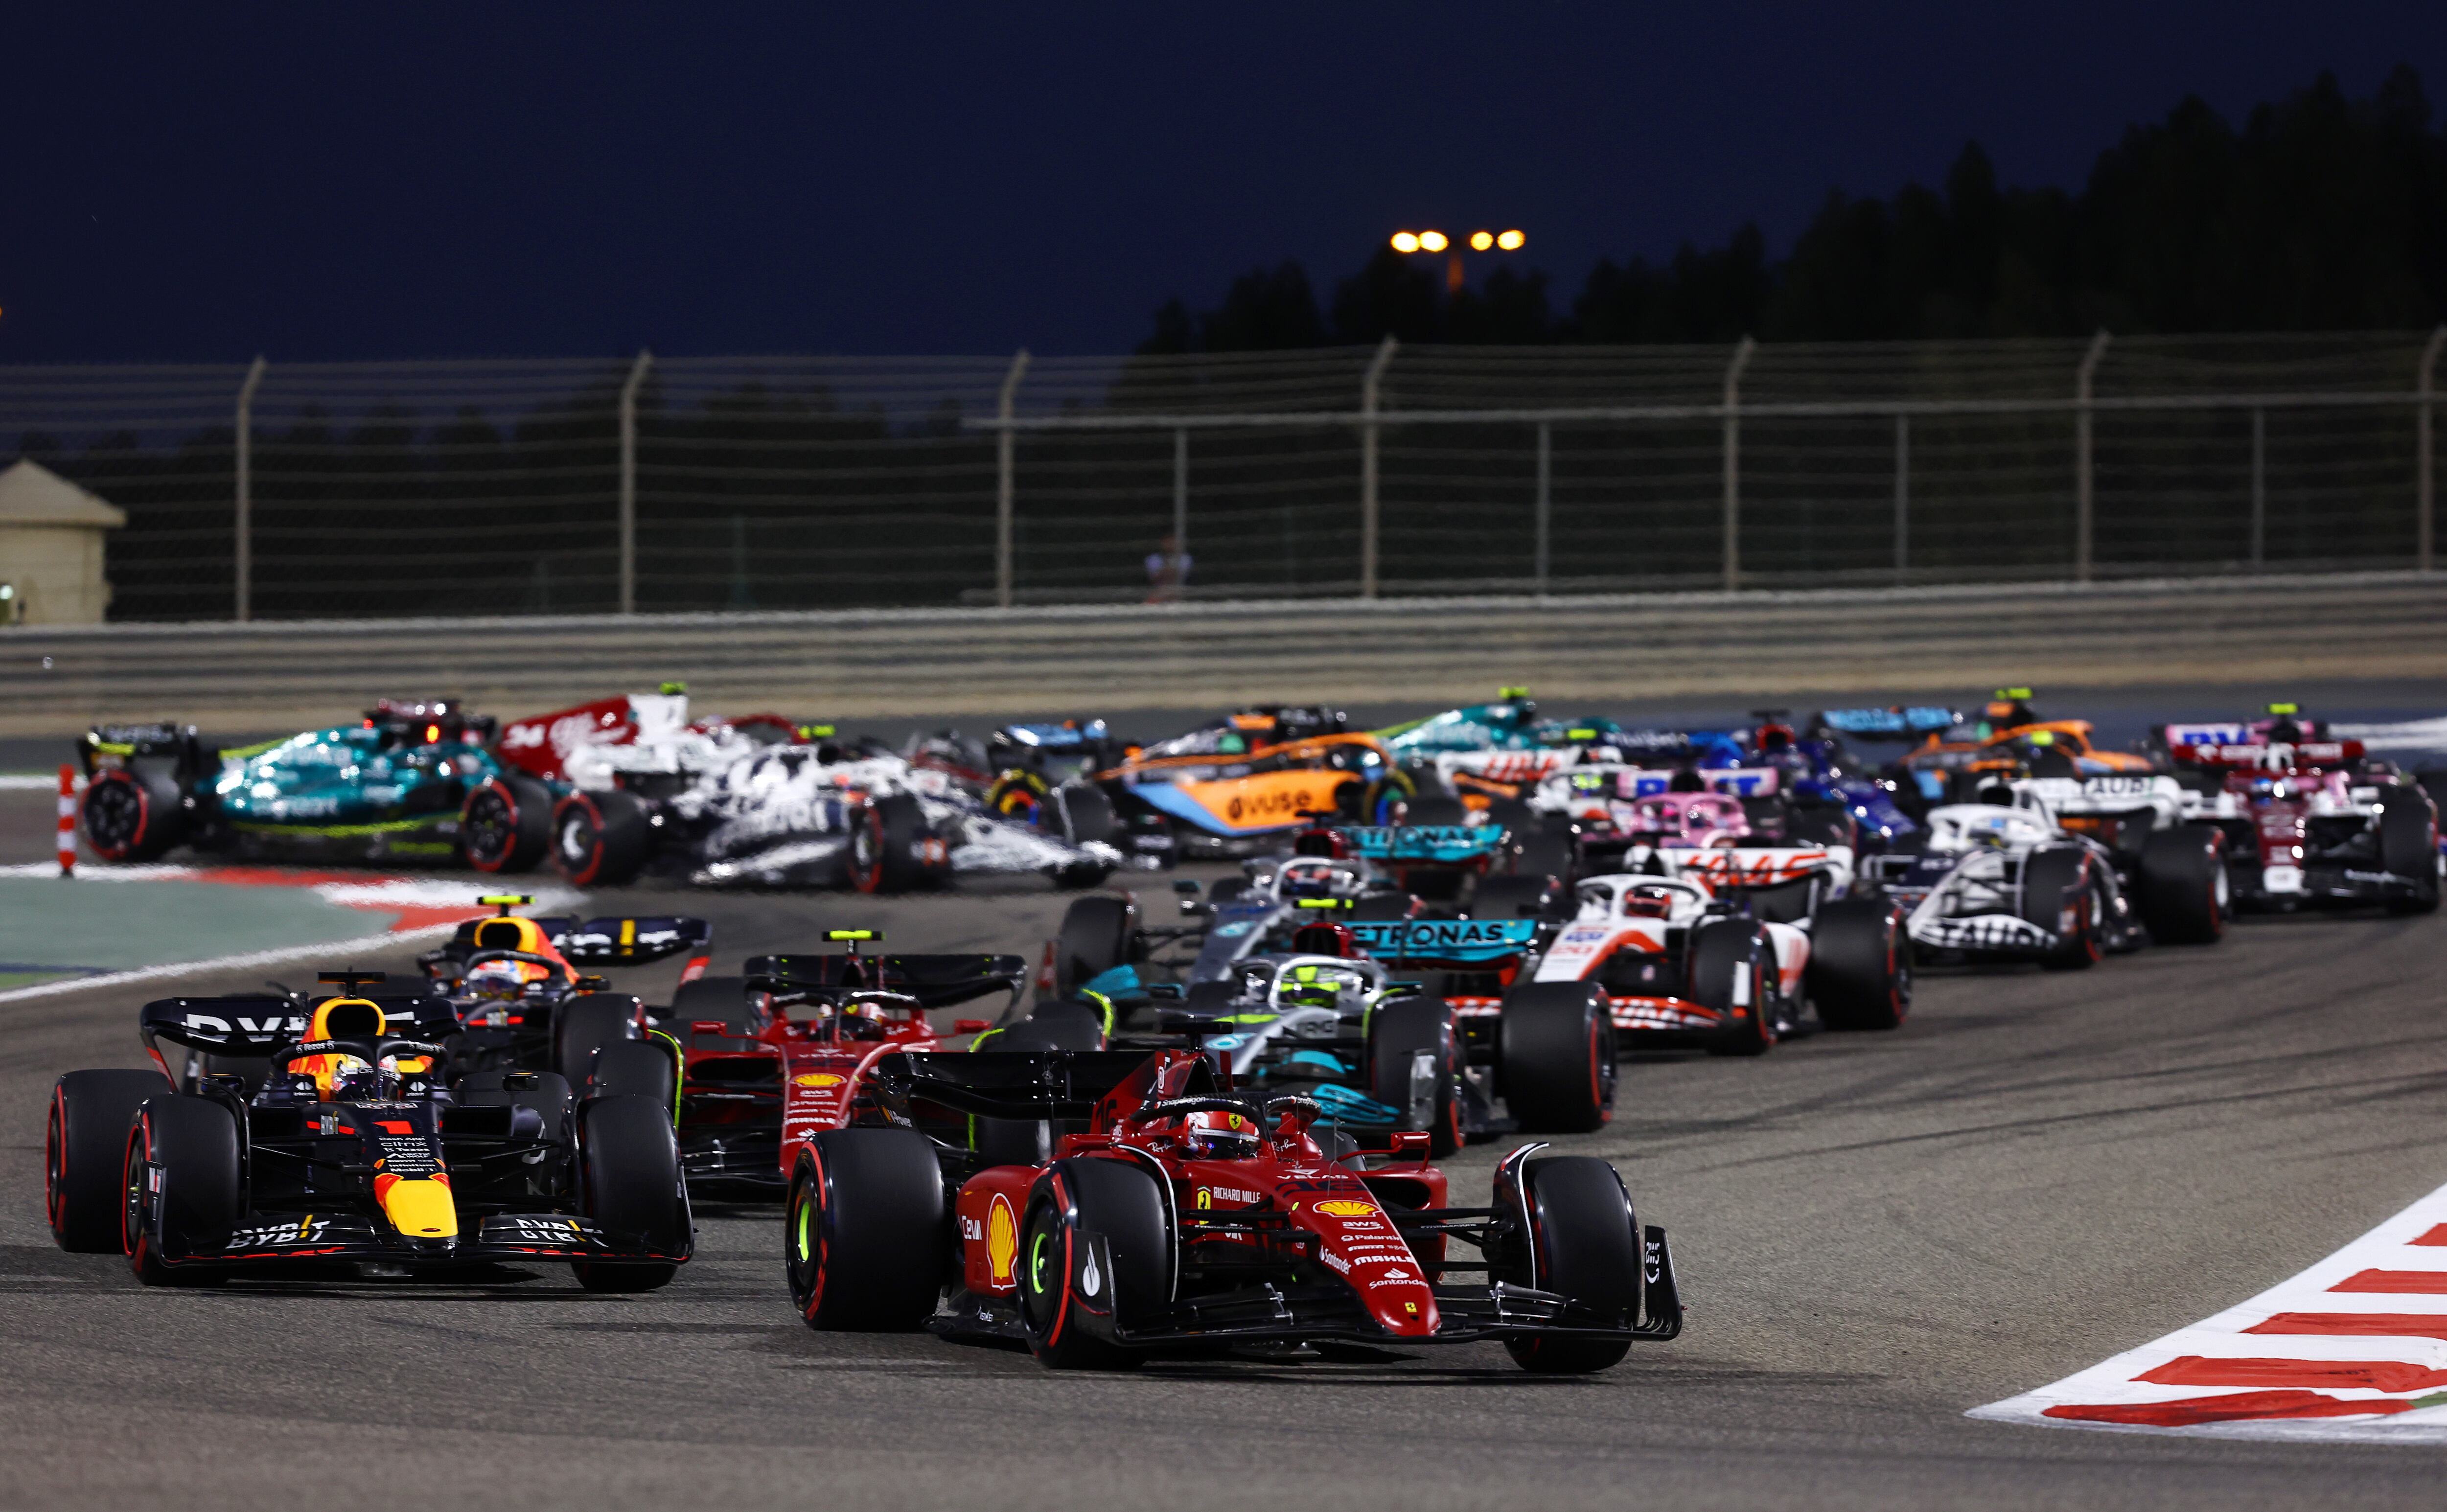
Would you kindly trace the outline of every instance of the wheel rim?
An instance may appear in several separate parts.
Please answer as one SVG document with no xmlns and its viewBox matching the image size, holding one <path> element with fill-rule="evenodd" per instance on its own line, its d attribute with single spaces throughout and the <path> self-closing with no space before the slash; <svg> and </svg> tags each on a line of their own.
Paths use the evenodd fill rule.
<svg viewBox="0 0 2447 1512">
<path fill-rule="evenodd" d="M 516 827 L 516 816 L 511 803 L 496 784 L 487 784 L 471 796 L 463 824 L 465 848 L 470 863 L 481 869 L 490 869 L 508 856 Z"/>
<path fill-rule="evenodd" d="M 142 832 L 143 802 L 142 792 L 123 777 L 108 777 L 89 788 L 84 811 L 86 835 L 97 850 L 111 855 L 124 852 L 136 843 Z"/>
<path fill-rule="evenodd" d="M 56 1093 L 47 1123 L 46 1150 L 46 1200 L 47 1215 L 55 1231 L 65 1227 L 66 1212 L 66 1188 L 64 1112 L 61 1096 Z"/>
<path fill-rule="evenodd" d="M 141 1258 L 144 1238 L 143 1151 L 140 1135 L 131 1137 L 123 1174 L 123 1239 L 125 1253 Z"/>
<path fill-rule="evenodd" d="M 564 867 L 574 875 L 591 871 L 598 838 L 593 816 L 585 803 L 572 803 L 565 815 L 560 828 L 560 852 Z"/>
</svg>

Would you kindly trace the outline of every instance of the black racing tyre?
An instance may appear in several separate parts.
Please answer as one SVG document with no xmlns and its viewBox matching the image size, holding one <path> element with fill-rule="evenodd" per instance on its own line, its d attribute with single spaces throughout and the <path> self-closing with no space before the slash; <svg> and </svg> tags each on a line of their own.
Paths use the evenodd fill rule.
<svg viewBox="0 0 2447 1512">
<path fill-rule="evenodd" d="M 676 1122 L 680 1069 L 675 1054 L 668 1040 L 658 1037 L 642 1040 L 616 1040 L 603 1044 L 596 1054 L 590 1081 L 590 1095 L 598 1097 L 627 1095 L 640 1097 L 667 1110 Z"/>
<path fill-rule="evenodd" d="M 531 871 L 551 852 L 555 830 L 553 799 L 543 784 L 520 772 L 501 772 L 471 787 L 463 804 L 458 837 L 468 866 L 493 875 Z"/>
<path fill-rule="evenodd" d="M 759 1026 L 759 1013 L 748 999 L 743 976 L 709 976 L 680 984 L 662 1021 L 672 1033 L 685 1038 L 692 1023 L 702 1020 L 720 1021 L 736 1033 L 752 1034 Z"/>
<path fill-rule="evenodd" d="M 1538 830 L 1520 835 L 1515 842 L 1510 870 L 1514 875 L 1553 878 L 1567 887 L 1577 879 L 1579 859 L 1577 837 L 1573 833 L 1549 830 Z"/>
<path fill-rule="evenodd" d="M 1887 1030 L 1899 1028 L 1908 1014 L 1911 993 L 1912 945 L 1901 908 L 1883 898 L 1853 897 L 1823 904 L 1811 929 L 1811 954 L 1805 973 L 1806 989 L 1823 1024 L 1829 1030 Z"/>
<path fill-rule="evenodd" d="M 2081 970 L 2096 964 L 2102 956 L 2098 894 L 2091 877 L 2089 856 L 2077 846 L 2034 848 L 2022 860 L 2020 917 L 2059 936 L 2059 947 L 2040 960 L 2043 967 L 2053 970 Z"/>
<path fill-rule="evenodd" d="M 1054 985 L 1057 995 L 1068 996 L 1088 981 L 1132 959 L 1135 932 L 1135 909 L 1129 899 L 1104 894 L 1078 898 L 1067 907 L 1055 942 Z"/>
<path fill-rule="evenodd" d="M 1609 1122 L 1614 1106 L 1616 1072 L 1615 1034 L 1608 1003 L 1597 982 L 1518 983 L 1506 993 L 1498 1022 L 1498 1073 L 1509 1112 L 1523 1130 L 1533 1132 L 1588 1132 Z"/>
<path fill-rule="evenodd" d="M 1469 917 L 1485 919 L 1556 918 L 1567 917 L 1569 898 L 1566 890 L 1551 876 L 1541 874 L 1485 875 L 1477 879 Z"/>
<path fill-rule="evenodd" d="M 562 799 L 553 810 L 552 859 L 557 869 L 573 884 L 583 886 L 621 886 L 635 879 L 651 856 L 654 826 L 645 802 L 623 788 L 598 793 L 577 792 Z"/>
<path fill-rule="evenodd" d="M 1776 969 L 1774 946 L 1762 925 L 1747 918 L 1723 918 L 1705 921 L 1693 931 L 1688 948 L 1686 998 L 1725 1014 L 1726 1031 L 1706 1046 L 1711 1054 L 1751 1056 L 1766 1053 L 1776 1042 L 1772 1014 L 1768 1011 L 1769 984 Z"/>
<path fill-rule="evenodd" d="M 2437 813 L 2423 788 L 2406 784 L 2386 790 L 2379 816 L 2379 833 L 2381 865 L 2389 873 L 2417 879 L 2413 896 L 2390 900 L 2390 910 L 2399 913 L 2431 913 L 2439 903 L 2439 860 Z"/>
<path fill-rule="evenodd" d="M 1053 1049 L 1066 1051 L 1092 1051 L 1105 1049 L 1108 1030 L 1104 1010 L 1091 1003 L 1075 999 L 1060 999 L 1037 1004 L 1014 1030 L 1034 1030 Z"/>
<path fill-rule="evenodd" d="M 1629 1198 L 1613 1167 L 1596 1157 L 1561 1156 L 1535 1161 L 1523 1172 L 1531 1221 L 1527 1240 L 1538 1290 L 1562 1294 L 1629 1329 L 1637 1323 L 1642 1300 L 1643 1245 Z M 1562 1335 L 1533 1335 L 1507 1340 L 1507 1351 L 1523 1369 L 1541 1373 L 1587 1373 L 1614 1366 L 1628 1351 L 1628 1340 L 1607 1341 Z"/>
<path fill-rule="evenodd" d="M 217 1100 L 173 1093 L 154 1096 L 143 1103 L 126 1138 L 123 1182 L 123 1238 L 133 1272 L 146 1285 L 175 1285 L 218 1278 L 218 1268 L 174 1264 L 178 1257 L 225 1248 L 245 1209 L 238 1123 L 229 1107 Z M 152 1222 L 151 1165 L 160 1165 L 160 1223 Z"/>
<path fill-rule="evenodd" d="M 941 850 L 940 841 L 930 834 L 921 803 L 913 794 L 898 793 L 875 797 L 858 805 L 847 818 L 850 843 L 846 865 L 851 885 L 862 893 L 901 893 L 929 884 L 940 870 L 935 855 Z"/>
<path fill-rule="evenodd" d="M 1206 900 L 1211 905 L 1219 906 L 1238 898 L 1249 889 L 1249 879 L 1244 876 L 1227 876 L 1214 880 L 1209 887 Z"/>
<path fill-rule="evenodd" d="M 147 1100 L 167 1093 L 170 1086 L 158 1070 L 104 1069 L 66 1072 L 55 1085 L 47 1125 L 45 1150 L 45 1189 L 47 1216 L 57 1244 L 73 1253 L 119 1253 L 123 1246 L 123 1162 L 136 1115 Z"/>
<path fill-rule="evenodd" d="M 1057 1162 L 1039 1180 L 1028 1202 L 1016 1261 L 1022 1319 L 1032 1351 L 1042 1364 L 1056 1370 L 1116 1370 L 1136 1367 L 1141 1356 L 1091 1336 L 1078 1315 L 1090 1308 L 1111 1312 L 1120 1327 L 1142 1321 L 1170 1302 L 1174 1269 L 1172 1222 L 1166 1195 L 1149 1170 L 1135 1160 L 1089 1157 Z M 1110 1243 L 1112 1276 L 1097 1276 L 1079 1252 L 1082 1233 L 1102 1233 Z"/>
<path fill-rule="evenodd" d="M 851 1127 L 817 1133 L 794 1165 L 785 1217 L 785 1274 L 794 1304 L 809 1327 L 823 1331 L 907 1332 L 919 1329 L 934 1314 L 951 1264 L 952 1239 L 940 1164 L 926 1137 L 910 1128 Z"/>
<path fill-rule="evenodd" d="M 1527 834 L 1538 826 L 1541 816 L 1522 798 L 1499 798 L 1489 803 L 1486 813 L 1489 822 L 1499 825 L 1514 836 Z"/>
<path fill-rule="evenodd" d="M 546 1140 L 560 1140 L 576 1100 L 570 1084 L 556 1072 L 542 1071 L 488 1070 L 471 1073 L 461 1080 L 453 1089 L 454 1100 L 462 1106 L 523 1106 L 538 1113 Z M 507 1085 L 515 1077 L 521 1085 Z"/>
<path fill-rule="evenodd" d="M 1393 1000 L 1372 1010 L 1366 1030 L 1366 1063 L 1371 1098 L 1403 1109 L 1411 1105 L 1412 1076 L 1419 1052 L 1430 1054 L 1435 1089 L 1425 1125 L 1432 1156 L 1441 1158 L 1454 1153 L 1463 1143 L 1460 1106 L 1455 1086 L 1457 1052 L 1450 1008 L 1439 998 L 1420 997 Z"/>
<path fill-rule="evenodd" d="M 1460 797 L 1448 793 L 1422 793 L 1411 798 L 1407 803 L 1404 822 L 1410 825 L 1461 825 L 1468 823 L 1470 810 Z"/>
<path fill-rule="evenodd" d="M 1083 846 L 1093 841 L 1116 845 L 1121 827 L 1110 798 L 1100 786 L 1087 783 L 1072 783 L 1055 789 L 1049 798 L 1059 820 L 1059 834 L 1072 846 Z"/>
<path fill-rule="evenodd" d="M 2161 944 L 2210 944 L 2223 937 L 2230 909 L 2223 831 L 2210 824 L 2190 824 L 2152 832 L 2144 838 L 2136 869 L 2136 903 L 2153 942 Z"/>
<path fill-rule="evenodd" d="M 178 784 L 168 774 L 148 768 L 112 768 L 98 772 L 88 781 L 78 805 L 79 825 L 86 845 L 103 860 L 114 862 L 142 862 L 156 860 L 185 839 L 187 818 Z"/>
<path fill-rule="evenodd" d="M 1183 1007 L 1187 1013 L 1211 1016 L 1230 1012 L 1239 999 L 1240 990 L 1236 980 L 1223 979 L 1189 983 L 1185 992 Z"/>
<path fill-rule="evenodd" d="M 612 1043 L 637 1039 L 637 999 L 627 995 L 612 993 L 579 993 L 560 1003 L 553 1027 L 553 1067 L 571 1087 L 585 1087 L 590 1082 L 598 1049 Z"/>
<path fill-rule="evenodd" d="M 642 1292 L 667 1285 L 692 1247 L 692 1222 L 669 1105 L 625 1095 L 601 1097 L 584 1106 L 578 1114 L 579 1188 L 581 1210 L 613 1242 L 638 1247 L 671 1258 L 641 1262 L 574 1261 L 571 1266 L 580 1286 L 591 1292 Z"/>
</svg>

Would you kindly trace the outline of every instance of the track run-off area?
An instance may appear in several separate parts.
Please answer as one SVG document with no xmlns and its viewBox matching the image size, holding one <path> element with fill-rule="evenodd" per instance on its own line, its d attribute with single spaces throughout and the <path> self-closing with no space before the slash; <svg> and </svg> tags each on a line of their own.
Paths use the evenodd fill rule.
<svg viewBox="0 0 2447 1512">
<path fill-rule="evenodd" d="M 1159 1362 L 1130 1375 L 1053 1375 L 1025 1354 L 899 1335 L 817 1334 L 798 1320 L 783 1284 L 776 1210 L 700 1204 L 697 1257 L 656 1294 L 588 1295 L 560 1268 L 504 1271 L 483 1285 L 316 1281 L 150 1292 L 117 1258 L 61 1253 L 43 1223 L 41 1148 L 49 1087 L 67 1068 L 141 1065 L 135 1010 L 170 983 L 40 977 L 45 992 L 0 1002 L 0 1506 L 123 1506 L 148 1497 L 205 1507 L 335 1496 L 484 1504 L 1068 1507 L 1296 1501 L 1313 1506 L 2438 1507 L 2447 1462 L 2439 1433 L 2384 1433 L 2381 1417 L 2306 1418 L 2262 1437 L 2194 1421 L 2073 1427 L 2046 1406 L 2199 1399 L 2225 1388 L 2181 1384 L 2098 1394 L 2181 1358 L 2391 1362 L 2407 1401 L 2447 1370 L 2400 1337 L 2275 1337 L 2253 1327 L 2279 1314 L 2447 1314 L 2418 1276 L 2375 1294 L 2333 1291 L 2358 1275 L 2447 1271 L 2447 1246 L 2421 1246 L 2447 1175 L 2447 918 L 2371 914 L 2245 918 L 2214 948 L 2148 950 L 2084 972 L 1929 972 L 1901 1031 L 1808 1038 L 1749 1062 L 1695 1055 L 1627 1061 L 1614 1124 L 1557 1147 L 1615 1162 L 1648 1221 L 1670 1232 L 1689 1320 L 1682 1335 L 1591 1378 L 1532 1378 L 1492 1346 L 1343 1352 L 1325 1362 Z M 825 927 L 880 927 L 900 949 L 1035 951 L 1068 898 L 1032 881 L 917 898 L 598 891 L 590 912 L 693 912 L 713 920 L 716 965 L 808 943 Z M 284 964 L 236 964 L 174 979 L 177 992 L 233 992 L 344 965 L 410 973 L 419 939 L 380 937 L 403 916 L 342 899 L 349 917 Z M 190 961 L 243 954 L 211 945 L 232 923 L 158 891 L 211 884 L 67 881 L 85 939 L 143 941 L 160 925 L 197 932 Z M 0 864 L 38 863 L 50 843 L 47 796 L 0 791 Z M 1508 1138 L 1454 1158 L 1455 1200 L 1477 1200 Z M 20 927 L 4 954 L 24 965 L 110 964 L 101 954 L 29 955 Z M 623 973 L 620 987 L 662 998 L 678 966 Z M 2049 1390 L 2002 1423 L 1968 1414 Z M 2297 1390 L 2381 1390 L 2298 1375 Z M 2236 1370 L 2186 1364 L 2178 1377 L 2227 1380 Z M 313 957 L 320 938 L 348 942 L 346 961 Z"/>
</svg>

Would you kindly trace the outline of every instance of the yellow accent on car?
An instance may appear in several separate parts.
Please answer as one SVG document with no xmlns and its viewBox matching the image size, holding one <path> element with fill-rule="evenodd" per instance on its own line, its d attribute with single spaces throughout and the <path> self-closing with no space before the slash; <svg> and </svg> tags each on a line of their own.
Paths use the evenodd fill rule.
<svg viewBox="0 0 2447 1512">
<path fill-rule="evenodd" d="M 413 1237 L 455 1237 L 459 1230 L 453 1199 L 447 1184 L 429 1179 L 404 1179 L 389 1183 L 380 1200 L 385 1215 L 401 1234 Z"/>
</svg>

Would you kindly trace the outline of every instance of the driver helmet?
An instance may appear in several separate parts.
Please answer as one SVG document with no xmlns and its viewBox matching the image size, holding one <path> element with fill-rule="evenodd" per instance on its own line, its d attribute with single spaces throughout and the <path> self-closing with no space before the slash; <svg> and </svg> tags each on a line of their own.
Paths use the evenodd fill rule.
<svg viewBox="0 0 2447 1512">
<path fill-rule="evenodd" d="M 1336 922 L 1320 921 L 1301 926 L 1292 934 L 1291 948 L 1296 954 L 1337 956 L 1347 958 L 1356 957 L 1360 953 L 1355 933 L 1346 926 Z"/>
<path fill-rule="evenodd" d="M 329 1088 L 322 1099 L 328 1102 L 389 1101 L 395 1097 L 398 1075 L 354 1055 L 334 1055 L 327 1058 L 335 1063 L 329 1075 Z"/>
<path fill-rule="evenodd" d="M 2291 796 L 2289 785 L 2283 778 L 2271 776 L 2260 776 L 2253 779 L 2250 784 L 2250 798 L 2256 803 L 2264 803 L 2273 801 L 2286 799 Z"/>
<path fill-rule="evenodd" d="M 1189 1114 L 1185 1120 L 1183 1139 L 1192 1158 L 1214 1159 L 1242 1159 L 1255 1155 L 1262 1140 L 1256 1125 L 1242 1113 L 1226 1111 L 1205 1110 Z"/>
<path fill-rule="evenodd" d="M 1676 895 L 1674 890 L 1653 884 L 1636 884 L 1627 889 L 1621 899 L 1620 908 L 1623 917 L 1663 918 L 1671 914 Z"/>
<path fill-rule="evenodd" d="M 1667 790 L 1673 793 L 1699 793 L 1708 791 L 1708 783 L 1695 767 L 1686 765 L 1678 768 L 1670 780 Z"/>
<path fill-rule="evenodd" d="M 503 959 L 480 963 L 467 973 L 462 987 L 464 995 L 487 1000 L 515 1000 L 522 996 L 526 983 L 542 979 L 547 974 L 544 969 L 526 962 Z"/>
</svg>

